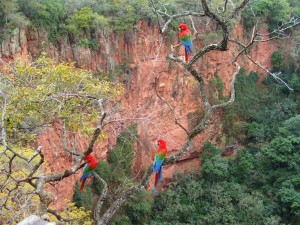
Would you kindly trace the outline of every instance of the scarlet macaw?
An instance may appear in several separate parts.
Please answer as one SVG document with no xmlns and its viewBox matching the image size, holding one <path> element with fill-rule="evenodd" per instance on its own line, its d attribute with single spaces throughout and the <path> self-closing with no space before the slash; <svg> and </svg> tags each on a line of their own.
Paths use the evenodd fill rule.
<svg viewBox="0 0 300 225">
<path fill-rule="evenodd" d="M 166 143 L 164 140 L 160 139 L 157 142 L 158 147 L 155 155 L 153 167 L 153 172 L 155 172 L 155 179 L 154 188 L 153 192 L 156 193 L 157 184 L 158 185 L 159 185 L 162 179 L 162 164 L 166 156 L 167 152 L 167 148 Z"/>
<path fill-rule="evenodd" d="M 94 156 L 90 155 L 87 156 L 83 159 L 86 161 L 87 161 L 83 168 L 83 174 L 81 178 L 80 179 L 81 183 L 82 181 L 80 188 L 80 192 L 82 192 L 84 188 L 85 182 L 87 178 L 97 166 L 98 165 L 98 161 L 97 160 Z"/>
<path fill-rule="evenodd" d="M 188 62 L 188 54 L 190 54 L 192 52 L 190 47 L 192 46 L 192 34 L 187 25 L 185 24 L 181 24 L 178 26 L 180 30 L 179 34 L 179 38 L 182 44 L 184 45 L 185 49 L 185 60 L 187 64 Z"/>
</svg>

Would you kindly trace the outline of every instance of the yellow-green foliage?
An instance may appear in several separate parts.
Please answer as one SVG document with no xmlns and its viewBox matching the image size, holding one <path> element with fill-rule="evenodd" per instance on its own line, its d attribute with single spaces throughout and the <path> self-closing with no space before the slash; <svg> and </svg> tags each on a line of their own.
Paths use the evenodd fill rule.
<svg viewBox="0 0 300 225">
<path fill-rule="evenodd" d="M 6 118 L 8 122 L 5 124 L 9 132 L 13 129 L 30 128 L 43 124 L 52 122 L 56 119 L 65 119 L 68 127 L 72 129 L 88 131 L 88 125 L 96 123 L 99 115 L 99 105 L 98 100 L 112 99 L 121 94 L 122 90 L 121 86 L 105 80 L 100 80 L 96 78 L 88 71 L 81 69 L 75 68 L 74 64 L 70 63 L 58 63 L 53 60 L 43 56 L 31 64 L 20 60 L 15 63 L 14 67 L 14 71 L 10 71 L 10 88 L 7 88 L 7 96 L 9 96 Z"/>
<path fill-rule="evenodd" d="M 81 207 L 79 208 L 75 206 L 75 203 L 69 203 L 68 206 L 60 215 L 64 218 L 68 219 L 70 221 L 64 222 L 64 224 L 69 225 L 92 225 L 93 221 L 90 217 L 91 211 L 87 211 L 84 207 Z"/>
<path fill-rule="evenodd" d="M 38 212 L 38 208 L 39 200 L 38 196 L 34 192 L 34 188 L 30 184 L 26 183 L 21 183 L 18 187 L 16 181 L 16 180 L 20 180 L 25 179 L 30 172 L 32 168 L 39 160 L 39 156 L 32 160 L 29 165 L 25 160 L 15 157 L 13 161 L 9 161 L 13 154 L 7 150 L 6 153 L 1 155 L 0 160 L 0 171 L 1 169 L 0 178 L 0 218 L 1 224 L 15 224 L 21 220 L 25 217 Z M 24 148 L 21 149 L 14 145 L 14 150 L 29 158 L 33 155 L 34 151 L 32 149 Z M 41 172 L 38 170 L 37 174 Z M 11 167 L 9 166 L 11 163 Z"/>
</svg>

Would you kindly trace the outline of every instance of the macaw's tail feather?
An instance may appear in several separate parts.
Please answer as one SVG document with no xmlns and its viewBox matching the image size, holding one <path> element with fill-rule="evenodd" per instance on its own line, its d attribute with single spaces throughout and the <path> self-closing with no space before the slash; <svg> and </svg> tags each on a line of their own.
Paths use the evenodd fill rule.
<svg viewBox="0 0 300 225">
<path fill-rule="evenodd" d="M 155 173 L 155 182 L 154 186 L 156 187 L 158 185 L 159 179 L 159 172 Z"/>
<path fill-rule="evenodd" d="M 188 55 L 192 53 L 190 46 L 185 46 L 185 60 L 187 64 L 189 60 L 188 59 Z"/>
<path fill-rule="evenodd" d="M 154 187 L 153 192 L 153 194 L 156 194 L 157 192 L 156 187 Z"/>
<path fill-rule="evenodd" d="M 82 192 L 83 191 L 86 179 L 83 179 L 80 187 L 80 192 Z"/>
<path fill-rule="evenodd" d="M 155 174 L 155 180 L 153 192 L 156 193 L 156 189 L 157 187 L 160 183 L 162 179 L 162 168 L 160 168 L 160 170 L 156 173 Z"/>
<path fill-rule="evenodd" d="M 162 167 L 159 172 L 158 185 L 159 185 L 162 179 Z"/>
<path fill-rule="evenodd" d="M 185 51 L 185 60 L 187 64 L 188 62 L 188 54 L 186 49 Z"/>
</svg>

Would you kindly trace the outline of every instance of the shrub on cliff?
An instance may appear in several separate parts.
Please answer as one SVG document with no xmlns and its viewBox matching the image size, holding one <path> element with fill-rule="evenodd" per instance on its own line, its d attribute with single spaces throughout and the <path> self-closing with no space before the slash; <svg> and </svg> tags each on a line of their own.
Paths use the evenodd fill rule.
<svg viewBox="0 0 300 225">
<path fill-rule="evenodd" d="M 108 20 L 103 16 L 96 13 L 94 13 L 92 9 L 88 7 L 85 7 L 74 13 L 66 22 L 66 28 L 69 32 L 69 33 L 73 35 L 81 36 L 81 37 L 88 33 L 91 34 L 91 32 L 95 32 L 97 29 L 101 30 L 107 29 L 108 25 Z"/>
</svg>

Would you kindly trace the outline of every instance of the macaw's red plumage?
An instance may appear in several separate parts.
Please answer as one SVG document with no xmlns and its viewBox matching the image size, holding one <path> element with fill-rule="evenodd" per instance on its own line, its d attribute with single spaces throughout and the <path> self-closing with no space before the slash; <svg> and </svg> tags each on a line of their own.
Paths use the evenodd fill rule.
<svg viewBox="0 0 300 225">
<path fill-rule="evenodd" d="M 83 191 L 85 183 L 85 182 L 87 178 L 97 166 L 98 165 L 98 161 L 97 160 L 94 156 L 90 155 L 89 155 L 84 158 L 84 159 L 86 162 L 86 163 L 83 168 L 83 174 L 81 178 L 80 179 L 81 183 L 82 181 L 80 188 L 80 192 Z"/>
<path fill-rule="evenodd" d="M 181 24 L 178 26 L 180 30 L 179 34 L 179 38 L 182 44 L 184 45 L 185 49 L 185 58 L 187 64 L 188 62 L 188 56 L 192 51 L 191 52 L 192 40 L 192 34 L 187 25 L 185 24 Z"/>
<path fill-rule="evenodd" d="M 162 165 L 167 153 L 167 149 L 166 142 L 163 140 L 161 139 L 157 141 L 157 145 L 158 145 L 157 151 L 155 155 L 154 161 L 153 170 L 155 173 L 155 180 L 153 193 L 154 192 L 155 194 L 157 186 L 159 185 L 162 179 Z"/>
</svg>

